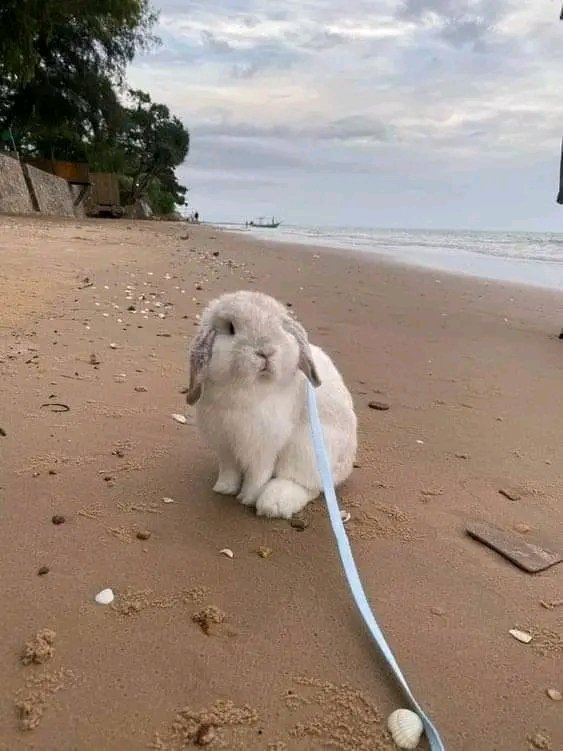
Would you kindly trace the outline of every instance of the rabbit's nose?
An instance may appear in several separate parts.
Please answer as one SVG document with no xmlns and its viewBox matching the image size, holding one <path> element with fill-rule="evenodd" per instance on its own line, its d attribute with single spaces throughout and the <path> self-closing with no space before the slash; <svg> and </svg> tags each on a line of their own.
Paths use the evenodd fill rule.
<svg viewBox="0 0 563 751">
<path fill-rule="evenodd" d="M 255 351 L 257 355 L 258 356 L 264 359 L 264 360 L 268 360 L 274 353 L 274 349 L 272 348 L 267 347 L 263 347 Z"/>
</svg>

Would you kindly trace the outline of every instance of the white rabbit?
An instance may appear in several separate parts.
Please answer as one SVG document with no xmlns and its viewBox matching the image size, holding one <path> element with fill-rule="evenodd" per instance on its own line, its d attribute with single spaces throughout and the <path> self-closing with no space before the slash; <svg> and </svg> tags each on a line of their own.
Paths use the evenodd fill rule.
<svg viewBox="0 0 563 751">
<path fill-rule="evenodd" d="M 289 518 L 318 496 L 322 489 L 310 433 L 306 389 L 307 377 L 316 388 L 319 412 L 335 485 L 341 484 L 351 474 L 357 447 L 357 421 L 351 396 L 330 357 L 320 348 L 309 344 L 305 330 L 276 299 L 258 292 L 240 291 L 225 294 L 211 302 L 202 315 L 199 331 L 192 344 L 190 358 L 190 383 L 187 392 L 187 404 L 196 404 L 198 427 L 218 456 L 219 472 L 214 492 L 236 496 L 243 504 L 256 507 L 257 514 L 270 517 Z"/>
</svg>

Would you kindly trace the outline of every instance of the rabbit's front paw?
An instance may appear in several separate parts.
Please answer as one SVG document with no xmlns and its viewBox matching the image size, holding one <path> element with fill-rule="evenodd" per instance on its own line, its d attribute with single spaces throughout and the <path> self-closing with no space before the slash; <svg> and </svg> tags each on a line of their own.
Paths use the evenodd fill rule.
<svg viewBox="0 0 563 751">
<path fill-rule="evenodd" d="M 219 494 L 226 495 L 236 495 L 240 488 L 242 480 L 241 473 L 235 469 L 222 469 L 219 474 L 218 478 L 213 488 L 213 491 Z"/>
</svg>

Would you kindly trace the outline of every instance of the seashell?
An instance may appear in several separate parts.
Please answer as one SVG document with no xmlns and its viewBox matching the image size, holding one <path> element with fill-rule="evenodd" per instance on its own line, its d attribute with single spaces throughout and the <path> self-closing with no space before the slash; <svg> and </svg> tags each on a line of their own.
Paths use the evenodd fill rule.
<svg viewBox="0 0 563 751">
<path fill-rule="evenodd" d="M 115 349 L 119 348 L 118 347 L 117 343 L 111 343 L 109 344 L 110 348 Z"/>
<path fill-rule="evenodd" d="M 223 549 L 218 552 L 223 555 L 231 559 L 235 558 L 234 557 L 234 554 L 232 550 L 228 548 Z"/>
<path fill-rule="evenodd" d="M 532 641 L 532 635 L 526 632 L 522 631 L 518 629 L 510 629 L 509 634 L 514 638 L 519 641 L 526 644 Z"/>
<path fill-rule="evenodd" d="M 111 588 L 106 588 L 98 593 L 95 597 L 95 601 L 99 604 L 103 605 L 107 605 L 111 603 L 114 599 L 114 594 Z"/>
<path fill-rule="evenodd" d="M 184 415 L 178 414 L 172 414 L 172 418 L 177 422 L 181 424 L 185 424 L 187 423 L 187 419 Z"/>
<path fill-rule="evenodd" d="M 351 513 L 343 509 L 340 513 L 341 519 L 343 523 L 347 523 L 351 518 Z"/>
<path fill-rule="evenodd" d="M 401 749 L 416 749 L 424 730 L 422 721 L 418 715 L 410 710 L 402 708 L 394 711 L 389 717 L 387 721 L 387 726 L 392 736 L 394 743 Z"/>
<path fill-rule="evenodd" d="M 553 688 L 548 688 L 546 692 L 549 698 L 554 701 L 562 701 L 563 697 L 562 693 L 558 690 Z"/>
<path fill-rule="evenodd" d="M 166 504 L 170 504 L 175 502 L 174 499 L 173 499 L 169 497 L 163 497 L 162 501 Z"/>
</svg>

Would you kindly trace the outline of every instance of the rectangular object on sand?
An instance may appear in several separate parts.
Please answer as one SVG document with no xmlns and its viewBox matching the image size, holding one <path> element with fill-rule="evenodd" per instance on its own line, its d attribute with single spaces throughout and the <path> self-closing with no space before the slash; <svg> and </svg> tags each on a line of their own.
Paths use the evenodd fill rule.
<svg viewBox="0 0 563 751">
<path fill-rule="evenodd" d="M 525 571 L 535 573 L 546 569 L 562 561 L 563 557 L 562 553 L 538 545 L 523 539 L 519 535 L 506 531 L 486 522 L 474 522 L 466 525 L 466 531 L 469 535 L 497 552 Z"/>
</svg>

